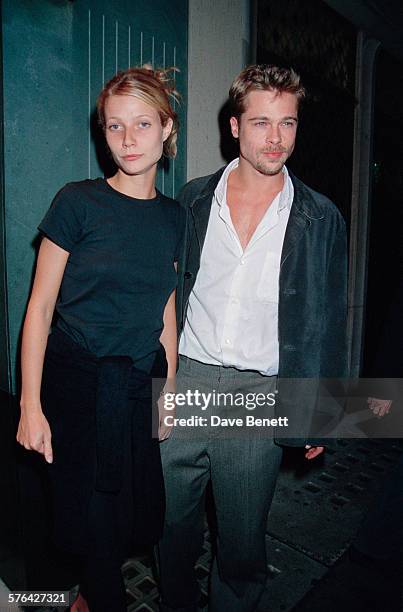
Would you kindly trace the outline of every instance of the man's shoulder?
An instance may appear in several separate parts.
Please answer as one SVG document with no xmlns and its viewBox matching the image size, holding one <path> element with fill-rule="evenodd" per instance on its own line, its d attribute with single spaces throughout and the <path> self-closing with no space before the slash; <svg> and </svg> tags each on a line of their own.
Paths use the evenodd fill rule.
<svg viewBox="0 0 403 612">
<path fill-rule="evenodd" d="M 211 192 L 212 195 L 226 167 L 222 167 L 216 172 L 205 176 L 194 178 L 184 185 L 180 191 L 176 199 L 179 201 L 182 206 L 187 207 L 191 205 L 198 197 Z"/>
<path fill-rule="evenodd" d="M 335 203 L 326 195 L 321 193 L 306 185 L 305 184 L 306 189 L 307 189 L 311 196 L 316 202 L 318 205 L 322 206 L 325 210 L 330 210 L 339 214 L 340 214 L 338 209 Z"/>
<path fill-rule="evenodd" d="M 293 175 L 291 176 L 292 180 L 296 194 L 295 194 L 300 204 L 302 203 L 304 209 L 308 215 L 311 214 L 319 218 L 329 217 L 339 221 L 340 223 L 344 224 L 344 219 L 338 207 L 329 197 L 315 190 Z"/>
</svg>

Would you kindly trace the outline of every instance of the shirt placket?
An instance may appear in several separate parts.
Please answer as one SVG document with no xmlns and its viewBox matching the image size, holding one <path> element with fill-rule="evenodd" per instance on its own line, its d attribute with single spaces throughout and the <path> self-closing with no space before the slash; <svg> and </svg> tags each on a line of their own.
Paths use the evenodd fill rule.
<svg viewBox="0 0 403 612">
<path fill-rule="evenodd" d="M 278 224 L 279 221 L 277 209 L 277 201 L 274 201 L 275 206 L 271 210 L 269 209 L 256 230 L 254 235 L 244 251 L 243 251 L 237 234 L 232 222 L 229 209 L 227 205 L 222 206 L 220 212 L 220 217 L 225 223 L 228 231 L 234 240 L 233 244 L 236 245 L 238 256 L 236 257 L 234 252 L 234 268 L 227 302 L 224 314 L 221 341 L 221 349 L 223 365 L 234 365 L 234 355 L 239 354 L 238 340 L 239 334 L 239 323 L 241 319 L 243 301 L 245 297 L 243 293 L 245 286 L 250 285 L 250 279 L 256 276 L 256 272 L 253 268 L 254 251 L 256 250 L 258 241 Z"/>
<path fill-rule="evenodd" d="M 223 361 L 224 365 L 233 365 L 233 360 L 232 356 L 237 349 L 236 342 L 240 318 L 241 308 L 242 291 L 247 281 L 248 271 L 248 257 L 245 253 L 241 253 L 234 262 L 234 268 L 231 283 L 229 289 L 229 294 L 224 315 L 222 336 L 221 341 L 221 346 Z"/>
<path fill-rule="evenodd" d="M 246 258 L 241 245 L 237 234 L 233 225 L 228 206 L 225 203 L 220 210 L 220 216 L 226 227 L 226 231 L 230 234 L 230 237 L 233 248 L 233 268 L 231 280 L 228 290 L 228 297 L 223 317 L 223 325 L 221 337 L 221 349 L 223 365 L 233 365 L 233 361 L 232 356 L 235 349 L 235 342 L 241 306 L 241 291 L 245 281 Z"/>
</svg>

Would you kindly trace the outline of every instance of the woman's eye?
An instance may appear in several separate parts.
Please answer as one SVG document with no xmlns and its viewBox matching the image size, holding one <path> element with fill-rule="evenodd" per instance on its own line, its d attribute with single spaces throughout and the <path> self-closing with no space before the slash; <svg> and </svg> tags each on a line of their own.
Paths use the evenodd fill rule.
<svg viewBox="0 0 403 612">
<path fill-rule="evenodd" d="M 139 127 L 142 128 L 147 128 L 151 126 L 151 123 L 146 121 L 143 121 L 139 123 Z"/>
<path fill-rule="evenodd" d="M 119 130 L 120 126 L 119 124 L 112 124 L 108 125 L 108 130 L 112 131 L 116 131 Z"/>
</svg>

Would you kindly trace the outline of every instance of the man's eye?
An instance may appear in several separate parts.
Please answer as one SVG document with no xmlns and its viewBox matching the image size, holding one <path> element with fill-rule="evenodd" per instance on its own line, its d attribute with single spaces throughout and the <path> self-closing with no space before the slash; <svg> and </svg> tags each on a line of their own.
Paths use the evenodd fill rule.
<svg viewBox="0 0 403 612">
<path fill-rule="evenodd" d="M 294 126 L 294 122 L 292 121 L 284 121 L 282 124 L 283 126 L 288 127 L 292 127 Z"/>
<path fill-rule="evenodd" d="M 264 126 L 268 124 L 264 121 L 258 121 L 260 122 L 256 122 L 255 125 L 256 126 Z"/>
<path fill-rule="evenodd" d="M 143 121 L 139 123 L 139 127 L 142 128 L 147 128 L 151 126 L 151 123 L 146 121 Z"/>
</svg>

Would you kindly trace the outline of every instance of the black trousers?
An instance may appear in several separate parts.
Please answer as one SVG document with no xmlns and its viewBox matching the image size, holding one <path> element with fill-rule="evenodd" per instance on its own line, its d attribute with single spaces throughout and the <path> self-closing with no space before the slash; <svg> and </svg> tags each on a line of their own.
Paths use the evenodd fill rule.
<svg viewBox="0 0 403 612">
<path fill-rule="evenodd" d="M 125 557 L 159 540 L 162 529 L 165 504 L 164 489 L 158 439 L 152 439 L 151 375 L 132 368 L 128 383 L 128 402 L 122 436 L 115 453 L 121 456 L 120 490 L 106 491 L 97 490 L 97 421 L 96 406 L 97 382 L 97 359 L 59 330 L 50 335 L 45 358 L 42 388 L 43 409 L 51 427 L 54 462 L 48 468 L 52 494 L 54 538 L 57 547 L 80 556 L 83 593 L 88 597 L 92 612 L 120 611 L 126 609 L 124 586 L 120 568 Z"/>
</svg>

